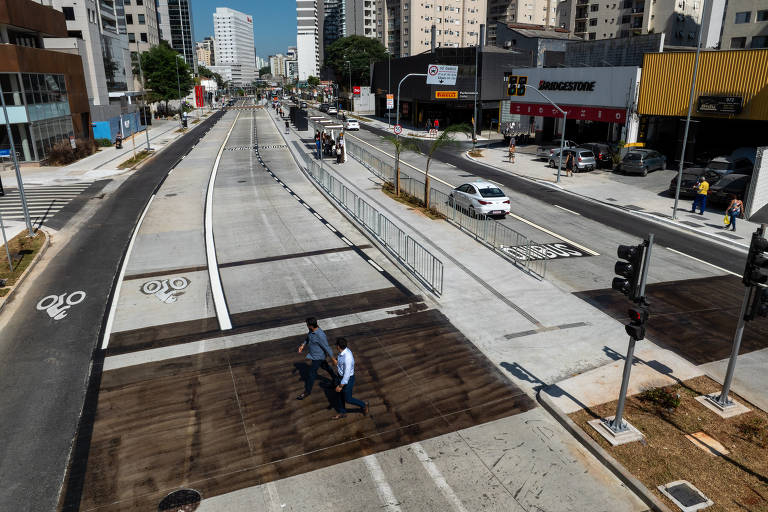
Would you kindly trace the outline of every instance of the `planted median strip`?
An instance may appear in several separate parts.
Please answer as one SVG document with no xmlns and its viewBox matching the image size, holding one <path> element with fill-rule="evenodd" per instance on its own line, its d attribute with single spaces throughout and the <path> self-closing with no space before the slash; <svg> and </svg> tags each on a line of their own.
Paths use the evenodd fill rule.
<svg viewBox="0 0 768 512">
<path fill-rule="evenodd" d="M 0 249 L 0 255 L 2 259 L 0 263 L 0 297 L 7 295 L 15 284 L 37 255 L 45 243 L 45 236 L 42 232 L 38 230 L 34 237 L 29 237 L 26 229 L 8 242 L 7 252 L 4 244 Z M 12 268 L 9 268 L 8 253 L 10 253 Z"/>
</svg>

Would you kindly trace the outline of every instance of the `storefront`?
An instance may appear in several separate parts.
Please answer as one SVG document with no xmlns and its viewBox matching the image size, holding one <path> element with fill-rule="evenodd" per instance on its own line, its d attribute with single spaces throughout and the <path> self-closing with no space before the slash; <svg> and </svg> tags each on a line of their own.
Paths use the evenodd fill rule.
<svg viewBox="0 0 768 512">
<path fill-rule="evenodd" d="M 536 68 L 515 68 L 505 79 L 514 83 L 530 85 L 532 87 L 511 86 L 508 107 L 509 116 L 503 115 L 502 119 L 514 121 L 513 131 L 535 131 L 537 142 L 558 139 L 562 129 L 562 114 L 547 98 L 567 113 L 566 137 L 582 142 L 636 142 L 639 118 L 636 114 L 636 101 L 641 71 L 639 67 L 626 67 Z"/>
<path fill-rule="evenodd" d="M 739 148 L 768 145 L 768 131 L 765 126 L 768 119 L 768 50 L 749 50 L 701 51 L 694 94 L 685 162 L 704 162 L 713 156 L 726 155 Z M 695 52 L 645 54 L 638 104 L 640 119 L 639 140 L 667 155 L 669 161 L 679 161 L 691 89 Z"/>
</svg>

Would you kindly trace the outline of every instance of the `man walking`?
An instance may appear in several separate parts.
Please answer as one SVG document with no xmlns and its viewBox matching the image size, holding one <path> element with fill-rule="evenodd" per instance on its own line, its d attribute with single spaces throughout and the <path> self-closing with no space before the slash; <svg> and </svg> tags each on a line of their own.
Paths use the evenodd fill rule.
<svg viewBox="0 0 768 512">
<path fill-rule="evenodd" d="M 694 213 L 698 205 L 700 211 L 700 215 L 703 215 L 706 205 L 707 196 L 709 188 L 709 184 L 703 175 L 698 181 L 696 187 L 696 194 L 691 208 L 691 212 Z"/>
<path fill-rule="evenodd" d="M 335 377 L 331 368 L 326 361 L 326 357 L 333 359 L 333 355 L 327 341 L 326 334 L 319 328 L 316 317 L 308 317 L 306 322 L 309 332 L 303 343 L 299 346 L 298 351 L 300 354 L 306 347 L 307 351 L 306 359 L 310 360 L 309 372 L 305 384 L 305 388 L 304 392 L 297 396 L 297 400 L 302 400 L 310 395 L 316 378 L 319 367 L 323 367 L 332 377 Z"/>
<path fill-rule="evenodd" d="M 363 415 L 367 415 L 369 409 L 368 404 L 352 396 L 355 382 L 354 369 L 354 358 L 345 338 L 341 337 L 336 339 L 336 344 L 338 353 L 337 370 L 340 379 L 340 382 L 335 389 L 338 394 L 337 414 L 332 419 L 341 419 L 345 417 L 347 412 L 345 407 L 346 403 L 350 403 L 359 407 Z"/>
</svg>

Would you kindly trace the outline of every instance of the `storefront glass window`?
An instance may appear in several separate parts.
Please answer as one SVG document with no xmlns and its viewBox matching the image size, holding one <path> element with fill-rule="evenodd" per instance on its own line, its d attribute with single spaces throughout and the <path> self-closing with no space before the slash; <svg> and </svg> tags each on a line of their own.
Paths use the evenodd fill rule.
<svg viewBox="0 0 768 512">
<path fill-rule="evenodd" d="M 29 73 L 22 75 L 27 103 L 27 109 L 30 121 L 36 121 L 70 115 L 68 99 L 63 75 L 43 74 L 33 74 Z"/>
</svg>

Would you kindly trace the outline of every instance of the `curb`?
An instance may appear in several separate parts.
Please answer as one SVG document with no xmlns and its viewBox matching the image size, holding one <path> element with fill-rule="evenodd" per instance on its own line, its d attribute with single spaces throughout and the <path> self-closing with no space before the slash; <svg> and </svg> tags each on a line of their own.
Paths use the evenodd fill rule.
<svg viewBox="0 0 768 512">
<path fill-rule="evenodd" d="M 572 435 L 625 485 L 632 491 L 654 512 L 671 512 L 671 510 L 655 496 L 651 492 L 646 486 L 630 473 L 604 449 L 590 437 L 574 422 L 553 403 L 546 392 L 546 388 L 542 388 L 536 394 L 537 401 Z"/>
<path fill-rule="evenodd" d="M 21 285 L 42 257 L 47 251 L 50 245 L 51 236 L 45 231 L 39 228 L 38 229 L 45 237 L 45 242 L 31 263 L 19 277 L 16 282 L 10 290 L 9 293 L 0 299 L 0 312 L 1 314 L 7 303 L 9 303 L 13 297 L 15 292 Z"/>
<path fill-rule="evenodd" d="M 738 242 L 734 242 L 730 245 L 724 241 L 712 237 L 710 233 L 704 232 L 683 226 L 673 221 L 646 212 L 642 212 L 624 207 L 623 206 L 610 203 L 568 190 L 552 182 L 509 171 L 479 160 L 470 156 L 464 151 L 465 157 L 476 163 L 480 164 L 500 172 L 509 173 L 519 178 L 528 180 L 541 185 L 550 187 L 563 192 L 604 206 L 608 206 L 613 208 L 651 221 L 655 223 L 677 229 L 680 231 L 695 235 L 706 241 L 714 243 L 728 249 L 735 249 L 741 252 L 747 252 L 748 246 Z"/>
</svg>

